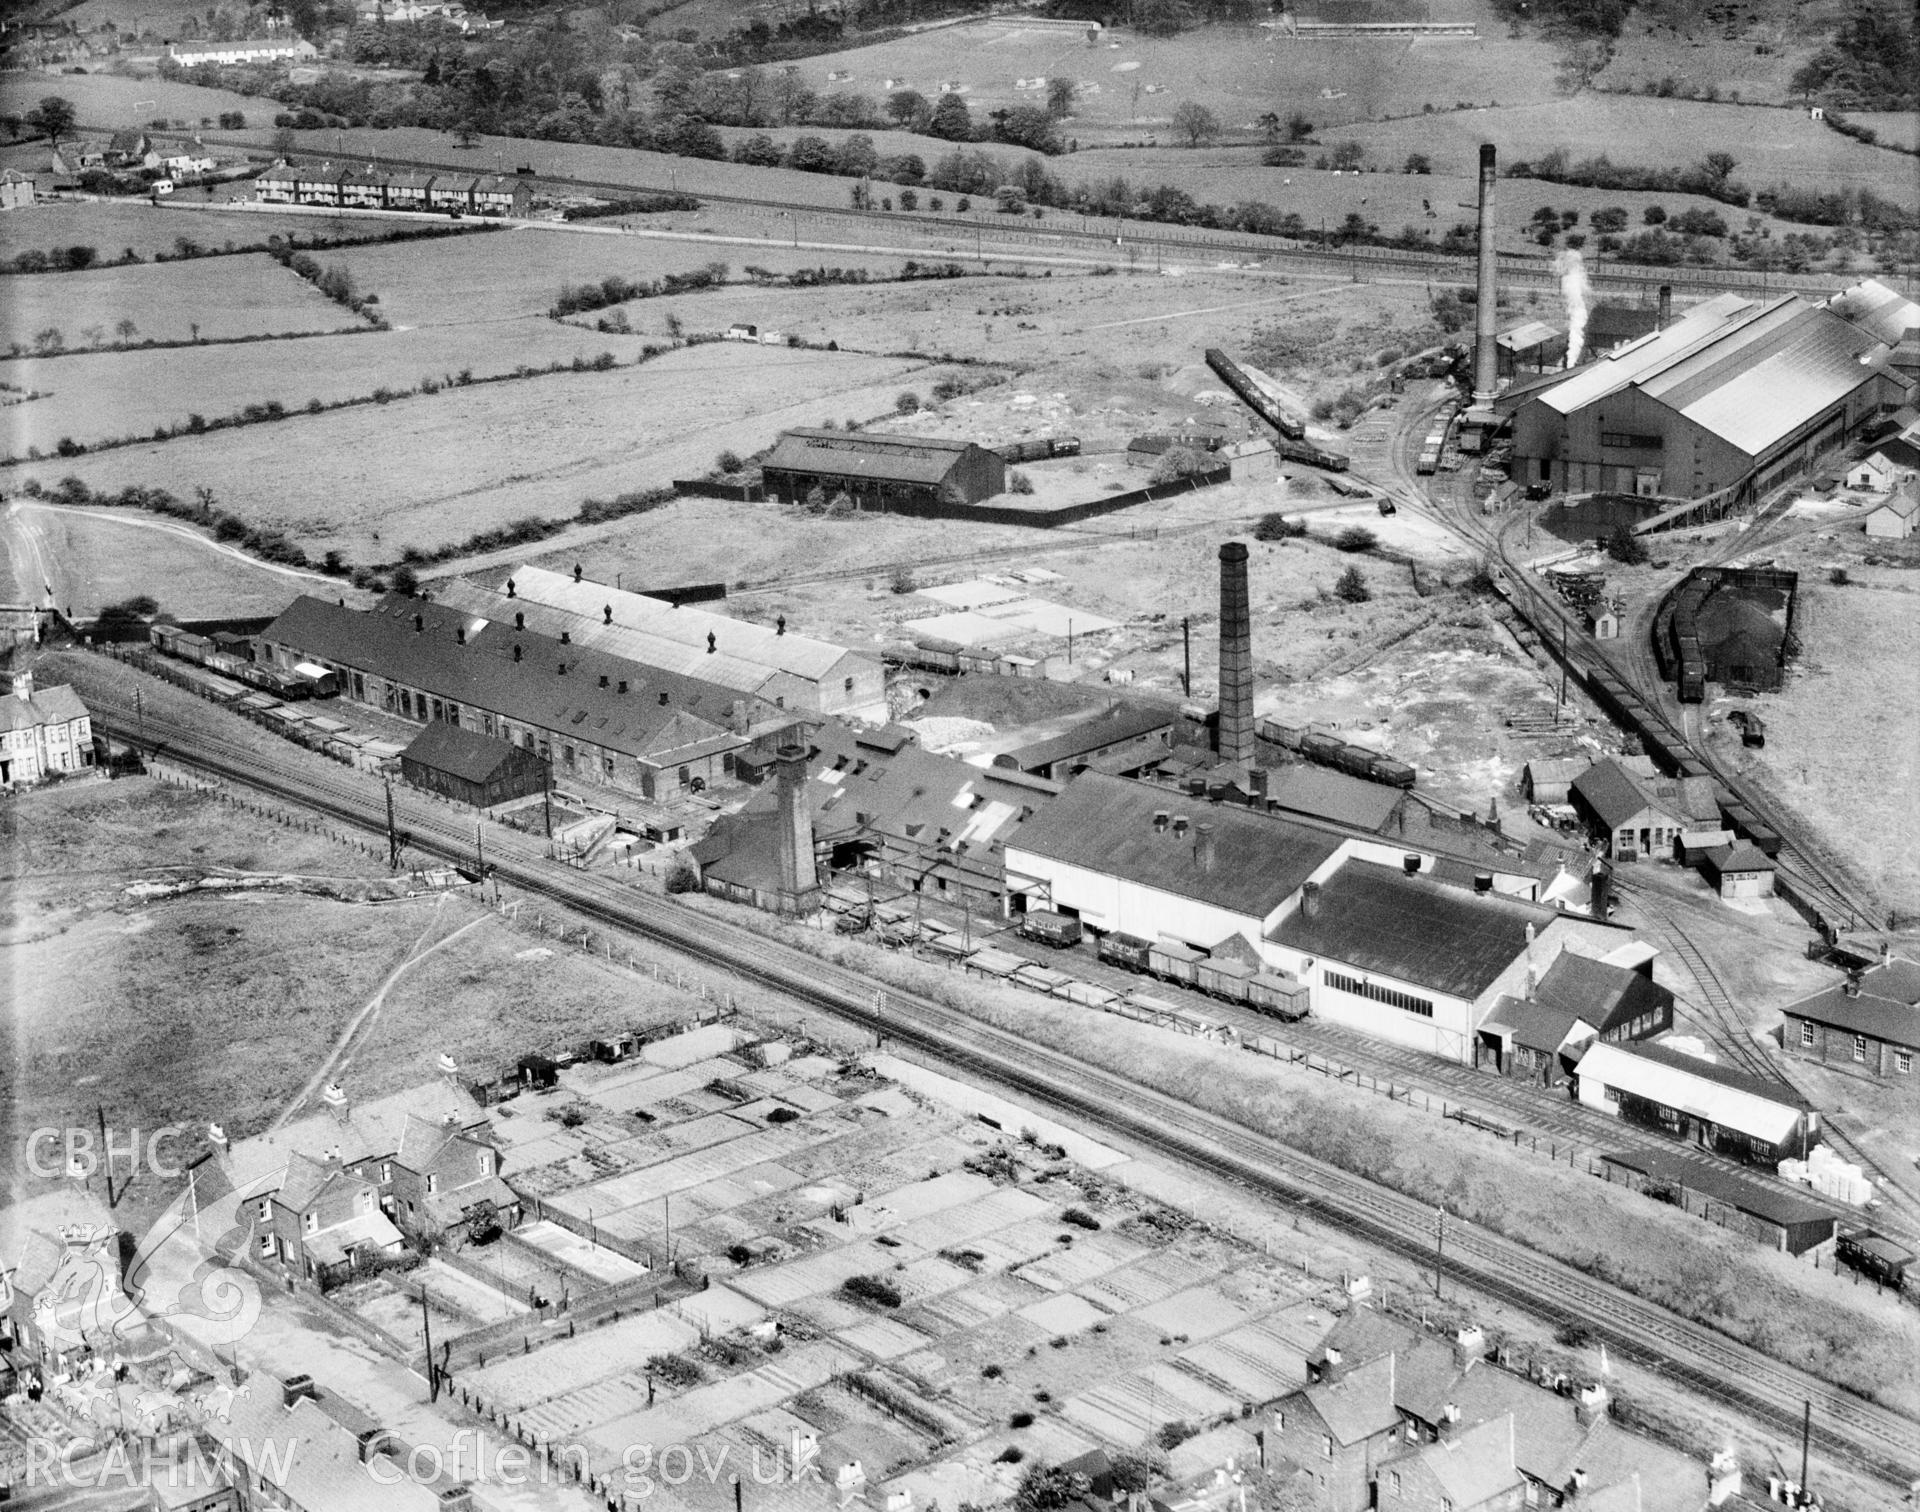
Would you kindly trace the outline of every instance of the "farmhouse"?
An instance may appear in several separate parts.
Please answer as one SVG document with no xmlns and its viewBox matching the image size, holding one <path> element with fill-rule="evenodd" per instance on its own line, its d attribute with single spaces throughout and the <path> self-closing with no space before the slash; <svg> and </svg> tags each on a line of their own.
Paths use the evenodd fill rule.
<svg viewBox="0 0 1920 1512">
<path fill-rule="evenodd" d="M 1920 522 L 1920 485 L 1910 479 L 1901 490 L 1869 513 L 1865 520 L 1865 533 L 1870 539 L 1905 540 L 1912 536 Z"/>
<path fill-rule="evenodd" d="M 401 754 L 400 765 L 404 779 L 415 786 L 479 808 L 489 808 L 512 799 L 543 792 L 549 781 L 549 763 L 532 751 L 499 738 L 487 736 L 442 720 L 429 723 Z"/>
<path fill-rule="evenodd" d="M 1719 817 L 1709 781 L 1697 778 L 1673 779 L 1644 777 L 1613 758 L 1595 763 L 1570 784 L 1572 804 L 1604 841 L 1608 857 L 1618 862 L 1671 854 L 1682 832 Z"/>
<path fill-rule="evenodd" d="M 1760 1079 L 1662 1045 L 1595 1045 L 1581 1058 L 1575 1080 L 1579 1101 L 1744 1162 L 1773 1165 L 1786 1158 L 1800 1157 L 1821 1139 L 1818 1114 L 1786 1084 Z"/>
<path fill-rule="evenodd" d="M 1835 314 L 1791 295 L 1764 302 L 1728 293 L 1702 303 L 1669 326 L 1569 372 L 1561 381 L 1525 392 L 1514 414 L 1514 479 L 1567 492 L 1596 491 L 1691 499 L 1734 489 L 1757 495 L 1810 468 L 1861 430 L 1880 410 L 1902 402 L 1907 386 L 1891 369 L 1887 344 Z"/>
<path fill-rule="evenodd" d="M 91 769 L 95 763 L 90 714 L 70 685 L 59 685 L 36 691 L 32 671 L 13 674 L 11 695 L 0 701 L 0 789 L 25 787 L 47 778 Z"/>
<path fill-rule="evenodd" d="M 1799 1193 L 1757 1181 L 1680 1150 L 1635 1151 L 1601 1156 L 1607 1180 L 1672 1203 L 1706 1221 L 1741 1232 L 1766 1247 L 1796 1256 L 1830 1257 L 1839 1222 L 1834 1210 Z"/>
<path fill-rule="evenodd" d="M 1891 956 L 1882 963 L 1786 1007 L 1782 1046 L 1789 1055 L 1842 1069 L 1917 1085 L 1913 1066 L 1920 1049 L 1920 963 Z"/>
<path fill-rule="evenodd" d="M 542 608 L 566 619 L 551 621 L 549 633 L 570 633 L 574 642 L 631 659 L 635 663 L 727 686 L 779 708 L 870 722 L 886 719 L 885 672 L 878 659 L 832 642 L 790 632 L 783 616 L 771 627 L 524 564 L 514 569 L 498 591 L 481 598 L 460 590 L 459 604 L 491 618 L 527 613 L 529 627 Z M 449 583 L 446 594 L 451 602 L 458 591 Z"/>
<path fill-rule="evenodd" d="M 731 777 L 733 756 L 749 744 L 749 722 L 774 716 L 776 711 L 714 683 L 651 668 L 551 637 L 497 623 L 425 601 L 392 595 L 370 610 L 358 611 L 307 596 L 297 600 L 256 640 L 262 659 L 285 671 L 304 661 L 324 666 L 339 678 L 343 696 L 423 725 L 440 720 L 535 751 L 559 776 L 632 788 L 649 798 L 677 788 L 707 787 Z"/>
<path fill-rule="evenodd" d="M 229 66 L 266 62 L 278 59 L 306 59 L 319 56 L 313 44 L 300 37 L 290 35 L 285 37 L 274 37 L 227 41 L 201 41 L 169 43 L 166 54 L 183 68 L 211 65 Z"/>
<path fill-rule="evenodd" d="M 969 441 L 814 429 L 796 429 L 785 432 L 761 465 L 768 496 L 789 504 L 801 503 L 815 487 L 829 498 L 844 491 L 859 508 L 880 509 L 898 505 L 976 503 L 1006 491 L 1006 464 L 998 454 Z"/>
</svg>

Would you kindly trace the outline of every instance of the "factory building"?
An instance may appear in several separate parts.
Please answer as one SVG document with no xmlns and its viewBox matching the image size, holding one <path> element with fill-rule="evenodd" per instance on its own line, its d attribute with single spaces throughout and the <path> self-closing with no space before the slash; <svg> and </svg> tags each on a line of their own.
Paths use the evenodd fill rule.
<svg viewBox="0 0 1920 1512">
<path fill-rule="evenodd" d="M 1173 940 L 1204 953 L 1247 954 L 1308 984 L 1312 1013 L 1368 1034 L 1466 1064 L 1475 1062 L 1475 1032 L 1499 997 L 1524 995 L 1529 971 L 1539 978 L 1564 948 L 1622 961 L 1622 949 L 1647 955 L 1623 930 L 1494 891 L 1491 873 L 1444 881 L 1449 859 L 1393 838 L 1358 834 L 1088 772 L 1005 841 L 1006 887 L 1019 905 L 1077 917 L 1088 930 Z"/>
<path fill-rule="evenodd" d="M 1787 1084 L 1760 1079 L 1662 1044 L 1592 1044 L 1579 1061 L 1575 1078 L 1578 1101 L 1709 1150 L 1748 1163 L 1774 1165 L 1787 1158 L 1803 1158 L 1822 1138 L 1818 1113 Z"/>
<path fill-rule="evenodd" d="M 1764 302 L 1726 293 L 1697 306 L 1672 324 L 1571 371 L 1560 382 L 1528 386 L 1514 407 L 1514 480 L 1560 490 L 1692 499 L 1736 489 L 1755 496 L 1808 469 L 1860 432 L 1881 411 L 1902 403 L 1908 387 L 1890 366 L 1888 345 L 1838 315 L 1791 295 Z"/>
<path fill-rule="evenodd" d="M 918 504 L 973 504 L 1006 491 L 1006 463 L 997 453 L 965 440 L 816 429 L 796 429 L 785 432 L 761 464 L 767 495 L 781 503 L 800 504 L 816 486 L 829 499 L 844 491 L 859 508 L 881 510 L 894 506 Z"/>
<path fill-rule="evenodd" d="M 256 639 L 262 659 L 284 670 L 304 662 L 322 665 L 339 677 L 341 696 L 423 725 L 439 720 L 520 746 L 552 764 L 555 780 L 575 779 L 631 788 L 650 799 L 678 789 L 708 787 L 732 776 L 734 755 L 750 745 L 749 725 L 780 718 L 776 710 L 725 687 L 643 666 L 557 638 L 507 626 L 452 608 L 394 594 L 366 612 L 302 596 Z"/>
<path fill-rule="evenodd" d="M 574 643 L 647 667 L 725 687 L 779 709 L 878 723 L 886 719 L 885 674 L 881 661 L 838 644 L 788 631 L 784 617 L 770 627 L 580 577 L 522 564 L 493 587 L 455 581 L 434 585 L 440 601 L 494 621 L 558 637 L 565 632 Z"/>
</svg>

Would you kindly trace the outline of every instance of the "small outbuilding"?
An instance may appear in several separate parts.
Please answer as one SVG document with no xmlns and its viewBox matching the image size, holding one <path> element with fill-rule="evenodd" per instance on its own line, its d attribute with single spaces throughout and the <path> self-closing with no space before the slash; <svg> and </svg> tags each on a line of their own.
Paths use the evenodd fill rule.
<svg viewBox="0 0 1920 1512">
<path fill-rule="evenodd" d="M 1920 519 L 1920 491 L 1911 485 L 1894 495 L 1871 511 L 1865 518 L 1865 533 L 1871 539 L 1904 540 L 1912 536 Z"/>
<path fill-rule="evenodd" d="M 542 793 L 547 785 L 548 763 L 534 752 L 443 720 L 431 721 L 401 754 L 400 763 L 404 780 L 418 787 L 479 808 L 488 808 L 517 798 Z"/>
<path fill-rule="evenodd" d="M 1890 491 L 1900 476 L 1899 469 L 1882 453 L 1877 452 L 1850 464 L 1845 476 L 1846 487 L 1878 493 Z"/>
<path fill-rule="evenodd" d="M 1714 846 L 1699 853 L 1699 864 L 1703 874 L 1722 898 L 1761 898 L 1774 896 L 1776 867 L 1774 862 L 1749 841 L 1740 840 L 1733 843 Z"/>
<path fill-rule="evenodd" d="M 1831 1254 L 1837 1233 L 1839 1215 L 1831 1208 L 1796 1192 L 1750 1179 L 1693 1154 L 1655 1149 L 1603 1155 L 1601 1159 L 1609 1182 L 1626 1185 L 1656 1200 L 1669 1202 L 1708 1222 L 1745 1234 L 1759 1244 L 1795 1256 Z"/>
</svg>

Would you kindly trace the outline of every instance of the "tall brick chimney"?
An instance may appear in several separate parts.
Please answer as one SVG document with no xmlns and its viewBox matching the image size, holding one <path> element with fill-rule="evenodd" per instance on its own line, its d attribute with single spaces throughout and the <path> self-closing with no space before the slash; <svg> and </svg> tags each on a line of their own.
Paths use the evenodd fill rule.
<svg viewBox="0 0 1920 1512">
<path fill-rule="evenodd" d="M 801 745 L 781 745 L 776 752 L 774 778 L 777 798 L 780 888 L 793 899 L 796 906 L 804 908 L 818 884 L 813 845 L 811 818 L 806 792 L 808 750 Z"/>
<path fill-rule="evenodd" d="M 1244 542 L 1230 541 L 1219 547 L 1220 573 L 1220 616 L 1218 754 L 1223 762 L 1249 763 L 1254 755 L 1253 669 L 1248 574 L 1248 548 Z"/>
<path fill-rule="evenodd" d="M 1496 151 L 1494 144 L 1484 143 L 1479 147 L 1478 266 L 1473 404 L 1480 407 L 1491 403 L 1497 386 L 1497 360 L 1496 335 L 1498 290 L 1495 217 Z"/>
</svg>

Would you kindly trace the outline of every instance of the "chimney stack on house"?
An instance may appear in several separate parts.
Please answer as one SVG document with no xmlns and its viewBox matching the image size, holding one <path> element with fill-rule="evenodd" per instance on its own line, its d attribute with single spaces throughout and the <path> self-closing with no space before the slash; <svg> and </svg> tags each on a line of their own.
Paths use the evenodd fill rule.
<svg viewBox="0 0 1920 1512">
<path fill-rule="evenodd" d="M 30 702 L 34 688 L 34 673 L 29 669 L 14 674 L 12 680 L 12 689 L 14 696 L 25 702 Z"/>
<path fill-rule="evenodd" d="M 1223 762 L 1249 763 L 1254 755 L 1253 669 L 1248 573 L 1248 548 L 1244 542 L 1230 541 L 1219 547 L 1220 591 L 1219 705 L 1217 753 Z"/>
<path fill-rule="evenodd" d="M 1479 149 L 1478 261 L 1473 402 L 1476 407 L 1489 405 L 1494 398 L 1497 381 L 1497 357 L 1496 334 L 1498 288 L 1495 226 L 1496 147 L 1491 143 L 1482 143 Z"/>
<path fill-rule="evenodd" d="M 308 1374 L 303 1373 L 283 1378 L 282 1385 L 283 1406 L 290 1411 L 303 1397 L 317 1399 L 317 1390 L 312 1377 Z"/>
<path fill-rule="evenodd" d="M 339 1120 L 344 1122 L 348 1116 L 349 1104 L 346 1092 L 338 1081 L 329 1081 L 321 1092 L 321 1103 Z"/>
<path fill-rule="evenodd" d="M 1195 828 L 1194 857 L 1196 866 L 1201 875 L 1209 875 L 1214 871 L 1216 858 L 1215 826 L 1208 823 L 1201 823 Z"/>
</svg>

